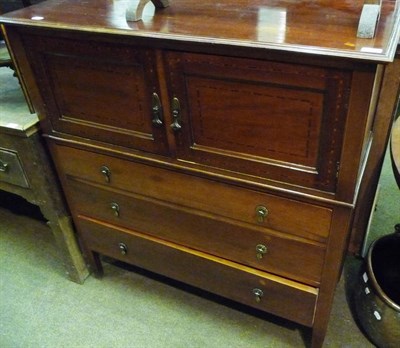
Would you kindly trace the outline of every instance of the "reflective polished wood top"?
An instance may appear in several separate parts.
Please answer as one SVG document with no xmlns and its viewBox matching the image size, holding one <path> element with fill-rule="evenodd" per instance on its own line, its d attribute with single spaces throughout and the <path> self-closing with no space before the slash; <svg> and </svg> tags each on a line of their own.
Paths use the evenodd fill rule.
<svg viewBox="0 0 400 348">
<path fill-rule="evenodd" d="M 383 0 L 381 15 L 375 39 L 359 39 L 356 35 L 360 16 L 364 1 L 360 0 L 231 0 L 218 1 L 204 0 L 171 0 L 168 8 L 157 10 L 153 17 L 146 17 L 140 22 L 128 22 L 124 16 L 129 0 L 50 0 L 34 6 L 3 15 L 0 21 L 6 23 L 126 35 L 174 40 L 260 48 L 343 57 L 383 62 L 392 61 L 396 47 L 399 41 L 400 2 L 393 0 Z"/>
</svg>

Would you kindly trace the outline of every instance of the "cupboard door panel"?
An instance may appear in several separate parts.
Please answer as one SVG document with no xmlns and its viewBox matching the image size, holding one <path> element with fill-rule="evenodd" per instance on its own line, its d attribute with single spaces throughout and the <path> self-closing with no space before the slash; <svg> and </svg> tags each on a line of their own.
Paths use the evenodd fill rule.
<svg viewBox="0 0 400 348">
<path fill-rule="evenodd" d="M 32 35 L 26 38 L 32 61 L 36 61 L 35 72 L 42 83 L 40 85 L 42 96 L 46 103 L 50 120 L 54 131 L 92 139 L 104 142 L 154 153 L 168 154 L 165 130 L 161 125 L 153 125 L 153 93 L 160 94 L 156 74 L 154 51 L 138 47 L 66 39 L 38 38 Z"/>
<path fill-rule="evenodd" d="M 166 57 L 171 81 L 171 96 L 180 99 L 180 121 L 183 129 L 175 131 L 178 159 L 216 168 L 223 168 L 227 170 L 333 192 L 336 188 L 336 173 L 341 151 L 342 135 L 346 117 L 348 93 L 351 74 L 334 69 L 326 69 L 282 63 L 236 58 L 209 56 L 197 54 L 183 54 L 169 52 Z"/>
<path fill-rule="evenodd" d="M 320 132 L 323 97 L 321 93 L 288 90 L 281 87 L 249 85 L 234 81 L 222 81 L 188 76 L 187 81 L 188 97 L 192 135 L 193 150 L 208 151 L 203 148 L 226 150 L 228 156 L 239 156 L 246 154 L 260 158 L 268 156 L 270 160 L 281 160 L 312 168 L 316 168 L 318 164 L 317 137 Z"/>
</svg>

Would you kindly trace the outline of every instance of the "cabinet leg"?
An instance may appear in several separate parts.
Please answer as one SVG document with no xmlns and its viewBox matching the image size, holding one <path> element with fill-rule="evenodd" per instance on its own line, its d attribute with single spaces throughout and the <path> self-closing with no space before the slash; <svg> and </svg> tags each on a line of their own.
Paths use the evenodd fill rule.
<svg viewBox="0 0 400 348">
<path fill-rule="evenodd" d="M 55 238 L 58 249 L 61 256 L 69 278 L 73 281 L 82 284 L 88 275 L 89 273 L 87 269 L 77 242 L 75 236 L 70 218 L 66 216 L 56 217 L 51 214 L 46 214 L 46 210 L 41 206 L 42 213 L 48 220 L 48 224 L 52 231 Z"/>
<path fill-rule="evenodd" d="M 321 348 L 323 344 L 326 332 L 326 328 L 322 328 L 314 327 L 312 331 L 311 343 L 310 347 L 313 348 Z"/>
<path fill-rule="evenodd" d="M 100 278 L 103 276 L 104 272 L 102 264 L 100 259 L 100 255 L 94 251 L 88 250 L 85 253 L 89 266 L 90 269 L 93 273 L 96 278 Z"/>
</svg>

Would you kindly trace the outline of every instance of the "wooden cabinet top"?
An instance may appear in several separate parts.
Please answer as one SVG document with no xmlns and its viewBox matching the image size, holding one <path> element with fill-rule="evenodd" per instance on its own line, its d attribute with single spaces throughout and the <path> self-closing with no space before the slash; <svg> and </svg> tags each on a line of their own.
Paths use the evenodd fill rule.
<svg viewBox="0 0 400 348">
<path fill-rule="evenodd" d="M 142 22 L 130 22 L 126 20 L 125 12 L 130 0 L 89 0 L 85 1 L 69 0 L 50 0 L 34 6 L 3 15 L 0 19 L 3 23 L 59 29 L 95 32 L 127 36 L 135 36 L 156 39 L 171 40 L 175 43 L 194 42 L 217 45 L 247 47 L 359 59 L 380 62 L 392 62 L 399 39 L 400 7 L 399 1 L 391 0 L 382 0 L 382 9 L 375 39 L 357 39 L 357 30 L 364 0 L 315 0 L 309 1 L 287 0 L 226 0 L 220 1 L 202 0 L 170 0 L 170 6 L 164 9 L 158 9 L 153 17 L 144 17 Z"/>
</svg>

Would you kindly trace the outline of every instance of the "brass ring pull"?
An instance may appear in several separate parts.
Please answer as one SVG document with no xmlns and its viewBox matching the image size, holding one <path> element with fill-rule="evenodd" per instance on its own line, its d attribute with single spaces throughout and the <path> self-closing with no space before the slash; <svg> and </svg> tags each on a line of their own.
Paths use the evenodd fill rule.
<svg viewBox="0 0 400 348">
<path fill-rule="evenodd" d="M 110 183 L 111 179 L 111 171 L 106 165 L 100 167 L 100 172 L 104 177 L 105 181 L 108 183 Z"/>
<path fill-rule="evenodd" d="M 0 172 L 7 172 L 7 171 L 9 167 L 8 163 L 4 162 L 0 160 Z"/>
<path fill-rule="evenodd" d="M 266 207 L 262 205 L 258 205 L 256 208 L 256 212 L 257 220 L 259 223 L 263 223 L 265 220 L 269 212 L 267 208 Z"/>
<path fill-rule="evenodd" d="M 120 213 L 120 208 L 118 204 L 114 202 L 113 201 L 110 205 L 111 208 L 114 213 L 115 216 L 118 217 L 119 217 Z"/>
<path fill-rule="evenodd" d="M 256 247 L 256 253 L 257 259 L 261 260 L 267 252 L 268 249 L 267 246 L 266 246 L 262 244 L 258 244 Z"/>
<path fill-rule="evenodd" d="M 128 253 L 128 249 L 126 245 L 127 244 L 125 244 L 121 242 L 121 243 L 118 244 L 118 249 L 119 247 L 120 252 L 122 255 L 126 255 Z"/>
<path fill-rule="evenodd" d="M 253 295 L 255 296 L 255 300 L 257 303 L 261 302 L 261 298 L 265 295 L 264 294 L 262 290 L 258 288 L 254 288 L 252 291 Z"/>
</svg>

